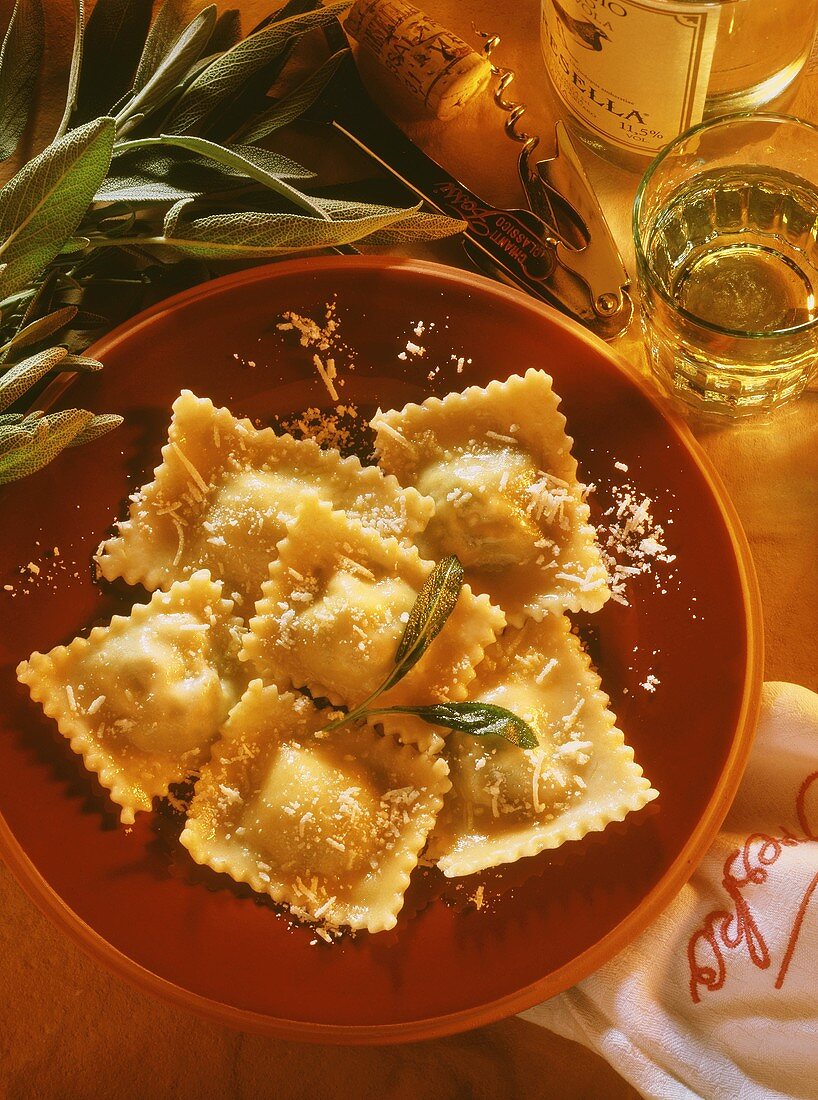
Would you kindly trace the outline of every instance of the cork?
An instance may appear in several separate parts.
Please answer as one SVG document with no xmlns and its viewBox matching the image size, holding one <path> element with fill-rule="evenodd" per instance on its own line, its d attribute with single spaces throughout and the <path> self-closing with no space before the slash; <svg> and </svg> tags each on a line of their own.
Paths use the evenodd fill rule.
<svg viewBox="0 0 818 1100">
<path fill-rule="evenodd" d="M 450 118 L 466 103 L 485 89 L 491 76 L 491 66 L 488 59 L 478 53 L 465 41 L 404 0 L 356 0 L 345 21 L 346 31 L 429 113 L 443 120 Z"/>
</svg>

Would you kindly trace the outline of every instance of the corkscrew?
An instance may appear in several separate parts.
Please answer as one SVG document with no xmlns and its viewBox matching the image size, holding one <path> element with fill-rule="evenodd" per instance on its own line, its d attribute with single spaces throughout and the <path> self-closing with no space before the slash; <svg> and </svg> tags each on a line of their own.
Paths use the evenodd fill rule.
<svg viewBox="0 0 818 1100">
<path fill-rule="evenodd" d="M 346 30 L 378 52 L 380 64 L 440 117 L 446 117 L 495 79 L 494 100 L 506 115 L 505 132 L 522 147 L 518 159 L 520 178 L 530 208 L 500 209 L 474 193 L 415 145 L 373 102 L 359 75 L 354 59 L 347 55 L 311 114 L 329 123 L 415 193 L 442 212 L 465 220 L 464 248 L 471 261 L 490 274 L 556 306 L 608 341 L 625 331 L 634 310 L 627 291 L 628 276 L 590 184 L 564 125 L 557 123 L 555 156 L 534 162 L 532 157 L 541 140 L 520 128 L 526 105 L 507 99 L 507 91 L 514 78 L 513 70 L 498 68 L 492 57 L 500 38 L 486 35 L 482 55 L 403 0 L 358 0 L 347 17 Z M 333 22 L 324 30 L 333 51 L 347 42 L 339 23 Z"/>
<path fill-rule="evenodd" d="M 518 158 L 518 173 L 531 209 L 558 233 L 571 239 L 571 243 L 577 248 L 584 248 L 588 242 L 588 234 L 573 207 L 560 194 L 545 183 L 538 167 L 533 170 L 530 158 L 540 143 L 540 138 L 521 129 L 519 124 L 528 109 L 524 103 L 506 99 L 506 92 L 516 77 L 514 70 L 496 66 L 490 57 L 501 41 L 500 37 L 475 29 L 475 33 L 486 40 L 482 53 L 490 62 L 492 75 L 497 78 L 497 86 L 493 94 L 494 103 L 508 115 L 504 125 L 505 132 L 510 139 L 523 145 Z M 561 213 L 558 218 L 555 207 L 559 207 Z"/>
<path fill-rule="evenodd" d="M 593 309 L 602 317 L 627 314 L 623 328 L 627 327 L 632 313 L 632 304 L 627 294 L 628 276 L 617 247 L 564 123 L 558 121 L 555 127 L 555 156 L 532 163 L 532 155 L 540 144 L 540 138 L 521 129 L 520 121 L 527 111 L 526 104 L 506 99 L 506 92 L 516 75 L 512 69 L 498 67 L 491 58 L 502 39 L 475 28 L 475 33 L 484 41 L 483 54 L 489 61 L 497 83 L 493 96 L 495 104 L 508 115 L 503 128 L 510 139 L 523 145 L 518 158 L 518 174 L 531 209 L 550 228 L 557 239 L 556 248 L 564 266 L 583 279 L 593 295 Z"/>
</svg>

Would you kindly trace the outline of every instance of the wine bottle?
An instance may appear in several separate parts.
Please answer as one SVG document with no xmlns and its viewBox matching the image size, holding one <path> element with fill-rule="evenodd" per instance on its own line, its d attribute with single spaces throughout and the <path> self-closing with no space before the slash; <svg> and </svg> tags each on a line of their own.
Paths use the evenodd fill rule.
<svg viewBox="0 0 818 1100">
<path fill-rule="evenodd" d="M 782 109 L 791 98 L 812 47 L 818 21 L 818 0 L 542 0 L 541 41 L 547 70 L 573 130 L 602 156 L 639 170 L 676 135 L 705 118 L 761 108 Z"/>
</svg>

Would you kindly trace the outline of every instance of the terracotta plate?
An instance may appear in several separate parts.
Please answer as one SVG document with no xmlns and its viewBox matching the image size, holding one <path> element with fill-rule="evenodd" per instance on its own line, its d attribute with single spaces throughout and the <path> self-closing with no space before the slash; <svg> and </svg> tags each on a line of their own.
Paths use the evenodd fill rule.
<svg viewBox="0 0 818 1100">
<path fill-rule="evenodd" d="M 220 279 L 171 300 L 119 329 L 95 348 L 107 369 L 71 385 L 69 403 L 125 413 L 125 427 L 95 444 L 66 453 L 51 467 L 0 493 L 0 587 L 0 647 L 0 821 L 3 856 L 33 898 L 92 954 L 144 988 L 239 1027 L 317 1041 L 388 1042 L 424 1038 L 472 1027 L 527 1008 L 584 977 L 636 935 L 670 901 L 706 850 L 736 790 L 752 738 L 761 676 L 761 629 L 755 581 L 746 543 L 725 493 L 686 430 L 607 347 L 551 310 L 483 278 L 424 262 L 337 257 L 284 263 Z M 540 366 L 553 374 L 585 480 L 597 483 L 597 508 L 608 500 L 610 484 L 629 478 L 652 501 L 678 561 L 634 582 L 630 607 L 610 604 L 586 626 L 596 661 L 626 736 L 661 797 L 654 805 L 601 835 L 459 884 L 430 871 L 415 878 L 396 930 L 327 947 L 221 877 L 197 870 L 177 843 L 180 819 L 167 808 L 142 816 L 130 832 L 118 826 L 109 801 L 14 680 L 14 665 L 36 648 L 44 651 L 129 605 L 124 587 L 98 588 L 88 561 L 135 487 L 150 477 L 166 432 L 171 402 L 183 386 L 259 420 L 329 401 L 306 350 L 275 324 L 285 309 L 317 317 L 336 296 L 342 338 L 358 355 L 341 396 L 364 407 L 391 406 Z M 408 338 L 427 347 L 425 358 L 397 358 Z M 468 901 L 481 881 L 488 903 L 479 911 Z M 660 682 L 654 694 L 639 686 L 652 673 Z M 427 325 L 422 339 L 411 332 L 417 320 Z M 30 560 L 42 571 L 20 575 Z"/>
</svg>

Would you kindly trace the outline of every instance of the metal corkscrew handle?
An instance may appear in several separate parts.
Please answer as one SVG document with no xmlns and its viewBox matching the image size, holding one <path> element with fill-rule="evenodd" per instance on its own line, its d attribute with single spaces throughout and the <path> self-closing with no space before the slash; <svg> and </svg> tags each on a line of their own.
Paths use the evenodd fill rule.
<svg viewBox="0 0 818 1100">
<path fill-rule="evenodd" d="M 506 92 L 516 78 L 516 73 L 512 68 L 498 66 L 493 59 L 493 55 L 501 40 L 500 36 L 483 31 L 473 25 L 474 33 L 485 42 L 481 53 L 489 62 L 492 74 L 497 80 L 497 85 L 493 93 L 493 100 L 500 110 L 508 115 L 504 124 L 505 133 L 513 141 L 522 144 L 518 162 L 520 177 L 530 208 L 549 226 L 556 230 L 558 223 L 557 216 L 548 194 L 542 186 L 538 178 L 530 169 L 530 158 L 540 143 L 539 136 L 530 134 L 520 128 L 520 121 L 529 109 L 523 101 L 515 101 L 506 98 Z"/>
<path fill-rule="evenodd" d="M 486 272 L 555 305 L 605 339 L 612 339 L 626 329 L 633 307 L 625 291 L 628 279 L 594 196 L 566 133 L 558 125 L 556 157 L 532 164 L 530 157 L 540 140 L 519 125 L 526 107 L 507 98 L 514 72 L 500 69 L 488 59 L 499 38 L 485 35 L 488 54 L 479 54 L 461 40 L 454 53 L 449 48 L 452 35 L 429 23 L 405 0 L 392 0 L 385 9 L 382 0 L 358 0 L 353 10 L 365 20 L 386 19 L 390 33 L 377 39 L 391 64 L 400 69 L 404 49 L 414 51 L 413 83 L 418 96 L 425 101 L 443 75 L 454 76 L 446 85 L 449 103 L 460 102 L 480 71 L 490 77 L 496 69 L 495 103 L 506 115 L 506 134 L 521 146 L 520 169 L 530 208 L 503 209 L 478 196 L 425 153 L 371 100 L 351 55 L 341 62 L 336 75 L 310 110 L 310 117 L 329 123 L 392 174 L 442 212 L 467 222 L 462 244 L 472 260 Z M 332 50 L 346 42 L 339 23 L 331 23 L 323 30 Z M 419 27 L 422 39 L 401 37 L 405 19 Z M 464 84 L 460 60 L 471 77 Z"/>
<path fill-rule="evenodd" d="M 627 326 L 632 312 L 632 304 L 625 291 L 629 282 L 620 255 L 580 161 L 563 124 L 556 124 L 557 149 L 555 157 L 534 163 L 532 155 L 540 143 L 539 137 L 521 129 L 519 124 L 528 109 L 524 103 L 506 98 L 506 91 L 515 78 L 514 70 L 497 66 L 492 57 L 501 40 L 498 35 L 484 32 L 475 27 L 474 32 L 484 40 L 483 54 L 489 61 L 492 73 L 498 80 L 493 96 L 495 104 L 508 115 L 504 125 L 505 132 L 510 139 L 523 145 L 518 160 L 519 176 L 531 209 L 552 231 L 561 266 L 584 282 L 590 294 L 594 313 L 601 318 L 614 318 L 621 314 L 623 328 Z"/>
</svg>

